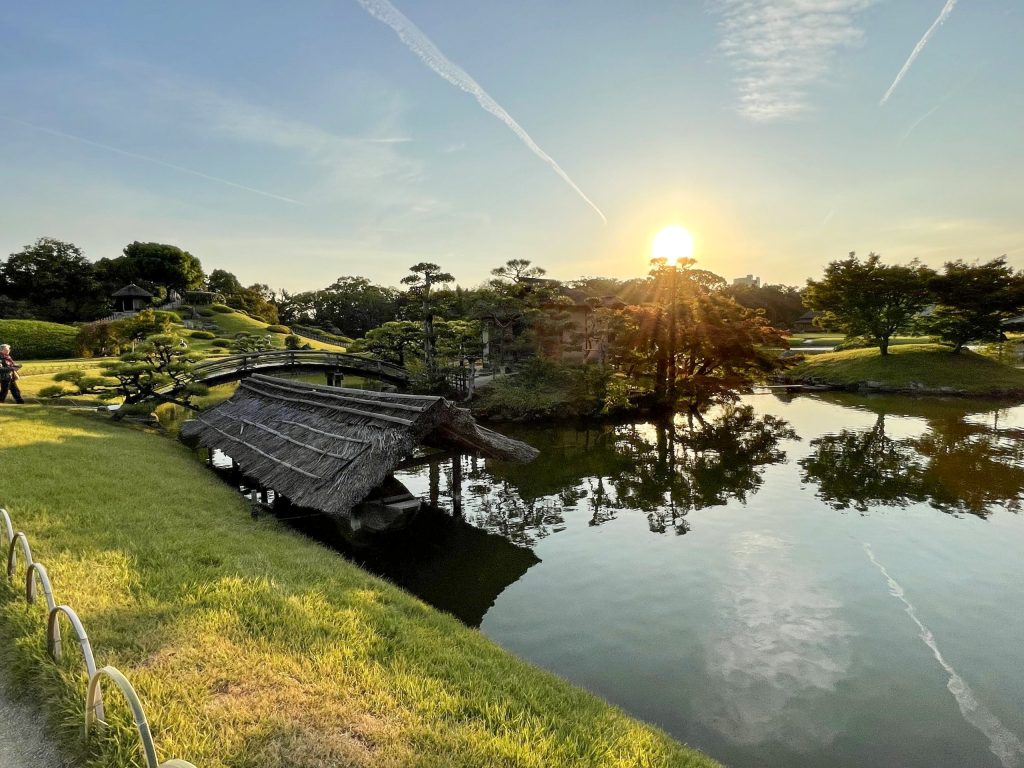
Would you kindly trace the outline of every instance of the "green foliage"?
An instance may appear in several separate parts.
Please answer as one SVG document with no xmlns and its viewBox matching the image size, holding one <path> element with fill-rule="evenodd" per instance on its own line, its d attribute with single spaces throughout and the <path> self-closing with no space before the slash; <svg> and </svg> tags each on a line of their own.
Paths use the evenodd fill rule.
<svg viewBox="0 0 1024 768">
<path fill-rule="evenodd" d="M 151 399 L 161 400 L 189 406 L 191 397 L 206 393 L 206 388 L 192 381 L 192 367 L 203 357 L 190 349 L 184 340 L 172 334 L 157 334 L 148 337 L 131 351 L 123 354 L 116 360 L 103 361 L 100 365 L 103 374 L 96 376 L 90 371 L 79 369 L 68 370 L 54 376 L 55 381 L 71 384 L 72 390 L 48 391 L 50 397 L 62 397 L 72 395 L 94 395 L 102 399 L 123 399 L 124 404 L 129 405 Z"/>
<path fill-rule="evenodd" d="M 928 286 L 936 304 L 919 322 L 920 327 L 930 333 L 936 334 L 958 352 L 970 341 L 999 341 L 1002 337 L 1002 322 L 1024 310 L 1024 277 L 1007 265 L 1005 256 L 982 264 L 969 264 L 962 261 L 946 262 L 943 273 L 931 278 Z"/>
<path fill-rule="evenodd" d="M 170 244 L 152 243 L 144 243 L 136 241 L 126 246 L 123 251 L 120 268 L 123 277 L 130 277 L 131 280 L 181 292 L 191 289 L 203 288 L 204 274 L 200 260 L 188 252 Z"/>
<path fill-rule="evenodd" d="M 362 336 L 370 330 L 398 316 L 399 291 L 374 284 L 362 276 L 343 276 L 325 289 L 294 294 L 283 293 L 279 303 L 280 321 L 295 327 L 299 324 L 314 323 L 318 326 L 331 327 L 348 337 Z M 338 342 L 343 345 L 350 343 L 351 339 Z"/>
<path fill-rule="evenodd" d="M 108 293 L 97 278 L 92 265 L 75 244 L 44 237 L 9 257 L 0 267 L 0 311 L 5 317 L 33 319 L 62 323 L 93 320 L 107 314 Z"/>
<path fill-rule="evenodd" d="M 14 359 L 55 359 L 75 357 L 78 329 L 71 326 L 35 320 L 0 320 L 0 343 L 11 344 Z"/>
<path fill-rule="evenodd" d="M 763 309 L 766 320 L 773 326 L 779 328 L 790 328 L 806 311 L 800 289 L 791 286 L 779 285 L 765 285 L 759 286 L 735 285 L 727 288 L 726 293 L 744 307 L 755 310 Z"/>
<path fill-rule="evenodd" d="M 239 333 L 231 344 L 232 351 L 236 353 L 254 353 L 268 351 L 274 348 L 271 336 L 268 334 L 264 335 Z"/>
<path fill-rule="evenodd" d="M 302 344 L 302 340 L 299 336 L 292 334 L 285 337 L 285 348 L 288 349 L 292 349 L 292 350 L 301 348 Z"/>
<path fill-rule="evenodd" d="M 210 305 L 211 315 L 206 315 L 211 317 L 213 313 L 232 314 L 235 310 L 229 306 L 218 303 Z"/>
<path fill-rule="evenodd" d="M 216 337 L 212 339 L 212 345 L 226 348 L 230 348 L 235 340 L 222 337 Z"/>
<path fill-rule="evenodd" d="M 216 336 L 213 332 L 202 330 L 194 330 L 189 334 L 191 338 L 197 339 L 208 340 L 212 340 L 216 338 Z"/>
<path fill-rule="evenodd" d="M 804 299 L 808 307 L 823 312 L 823 322 L 833 323 L 851 337 L 863 337 L 877 344 L 882 355 L 888 354 L 889 339 L 897 333 L 911 328 L 915 315 L 928 305 L 930 298 L 928 284 L 934 272 L 915 261 L 907 265 L 881 265 L 879 255 L 872 253 L 862 262 L 852 251 L 847 259 L 830 263 L 826 268 L 824 277 L 819 281 L 809 280 Z"/>
<path fill-rule="evenodd" d="M 391 321 L 371 330 L 352 347 L 352 351 L 366 351 L 384 360 L 405 366 L 409 357 L 417 354 L 422 347 L 422 327 L 413 321 Z"/>
<path fill-rule="evenodd" d="M 499 377 L 480 390 L 472 405 L 473 411 L 482 417 L 495 420 L 521 420 L 560 419 L 596 416 L 631 406 L 628 397 L 622 403 L 621 391 L 608 392 L 612 376 L 611 370 L 595 366 L 572 366 L 537 358 L 526 363 L 515 375 Z"/>
<path fill-rule="evenodd" d="M 278 334 L 290 334 L 292 330 L 288 327 L 283 325 L 268 325 L 266 328 L 267 332 Z"/>
<path fill-rule="evenodd" d="M 210 274 L 207 281 L 207 290 L 214 293 L 218 293 L 225 297 L 241 293 L 243 289 L 242 285 L 234 274 L 222 269 L 214 269 Z"/>
<path fill-rule="evenodd" d="M 215 317 L 216 313 L 212 308 L 208 307 L 199 307 L 195 310 L 200 316 L 208 318 Z"/>
</svg>

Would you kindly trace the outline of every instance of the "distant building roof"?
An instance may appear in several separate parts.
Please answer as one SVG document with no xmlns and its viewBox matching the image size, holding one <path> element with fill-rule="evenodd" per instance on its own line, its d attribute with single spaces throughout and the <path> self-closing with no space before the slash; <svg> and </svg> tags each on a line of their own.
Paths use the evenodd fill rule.
<svg viewBox="0 0 1024 768">
<path fill-rule="evenodd" d="M 134 283 L 131 283 L 112 294 L 112 297 L 116 298 L 125 297 L 152 298 L 154 295 Z"/>
</svg>

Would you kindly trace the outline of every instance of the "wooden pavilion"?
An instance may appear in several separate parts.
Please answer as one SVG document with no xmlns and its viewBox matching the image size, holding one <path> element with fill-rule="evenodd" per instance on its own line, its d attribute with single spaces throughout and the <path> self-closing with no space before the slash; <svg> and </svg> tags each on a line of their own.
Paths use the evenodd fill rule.
<svg viewBox="0 0 1024 768">
<path fill-rule="evenodd" d="M 422 445 L 484 454 L 489 457 L 520 462 L 531 462 L 538 454 L 538 450 L 478 425 L 467 410 L 455 406 L 443 398 L 330 387 L 255 374 L 240 384 L 235 396 L 182 425 L 182 438 L 211 449 L 219 449 L 233 459 L 242 472 L 295 504 L 336 516 L 346 516 Z"/>
<path fill-rule="evenodd" d="M 111 298 L 113 302 L 115 312 L 134 312 L 139 311 L 147 307 L 151 304 L 153 298 L 153 294 L 139 286 L 133 283 L 131 283 L 112 294 Z"/>
</svg>

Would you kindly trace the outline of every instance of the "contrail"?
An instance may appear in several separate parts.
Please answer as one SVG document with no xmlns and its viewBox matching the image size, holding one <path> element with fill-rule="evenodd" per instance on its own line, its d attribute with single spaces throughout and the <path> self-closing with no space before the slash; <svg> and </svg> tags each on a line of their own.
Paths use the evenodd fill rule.
<svg viewBox="0 0 1024 768">
<path fill-rule="evenodd" d="M 939 101 L 933 108 L 917 119 L 913 123 L 906 131 L 903 136 L 899 141 L 901 144 L 909 138 L 910 134 L 913 133 L 914 129 L 923 123 L 935 114 L 939 109 L 959 87 L 958 85 L 956 88 L 951 88 Z"/>
<path fill-rule="evenodd" d="M 5 115 L 0 115 L 0 118 L 46 134 L 70 140 L 92 146 L 127 157 L 146 162 L 252 193 L 296 205 L 305 205 L 297 200 L 247 186 L 225 179 L 213 176 L 159 159 L 122 149 L 85 138 L 35 124 Z"/>
<path fill-rule="evenodd" d="M 937 28 L 943 24 L 952 12 L 958 0 L 947 0 L 940 14 L 914 48 L 893 82 L 880 101 L 879 106 L 884 105 L 922 51 Z"/>
<path fill-rule="evenodd" d="M 356 0 L 368 13 L 391 28 L 408 48 L 438 75 L 465 92 L 471 94 L 484 109 L 499 119 L 521 139 L 531 151 L 544 161 L 607 223 L 607 219 L 601 210 L 548 154 L 542 150 L 526 132 L 471 76 L 445 56 L 421 30 L 387 0 Z"/>
<path fill-rule="evenodd" d="M 1005 768 L 1016 768 L 1022 764 L 1020 758 L 1024 755 L 1024 743 L 1015 734 L 1008 730 L 994 714 L 978 701 L 970 687 L 942 655 L 931 631 L 918 619 L 915 609 L 906 597 L 903 589 L 879 562 L 875 557 L 869 544 L 865 543 L 863 547 L 869 559 L 887 580 L 890 594 L 904 604 L 905 611 L 919 629 L 921 638 L 949 677 L 947 688 L 954 697 L 965 720 L 988 738 L 990 750 Z"/>
</svg>

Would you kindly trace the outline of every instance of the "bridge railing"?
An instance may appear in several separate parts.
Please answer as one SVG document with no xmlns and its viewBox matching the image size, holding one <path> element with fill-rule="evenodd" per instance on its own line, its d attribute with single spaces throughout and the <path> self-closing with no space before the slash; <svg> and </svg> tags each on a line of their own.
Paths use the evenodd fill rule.
<svg viewBox="0 0 1024 768">
<path fill-rule="evenodd" d="M 84 733 L 87 738 L 96 725 L 105 725 L 101 681 L 104 677 L 113 681 L 129 705 L 144 753 L 146 768 L 197 768 L 191 763 L 176 758 L 160 763 L 153 737 L 140 698 L 126 677 L 114 667 L 108 665 L 97 670 L 91 645 L 80 619 L 70 606 L 56 603 L 51 583 L 45 566 L 33 558 L 27 537 L 23 531 L 15 531 L 8 511 L 0 506 L 0 519 L 8 553 L 7 577 L 13 578 L 17 569 L 18 553 L 20 548 L 25 564 L 25 596 L 28 603 L 34 603 L 37 598 L 37 581 L 41 585 L 48 609 L 46 628 L 47 647 L 50 657 L 59 662 L 63 654 L 60 626 L 60 615 L 66 616 L 79 641 L 88 676 L 88 682 L 84 716 L 85 722 Z"/>
<path fill-rule="evenodd" d="M 408 372 L 400 366 L 382 361 L 350 354 L 320 350 L 272 350 L 260 352 L 239 353 L 206 361 L 193 366 L 193 373 L 199 381 L 227 374 L 276 367 L 296 367 L 309 366 L 347 368 L 400 380 L 408 379 Z"/>
</svg>

